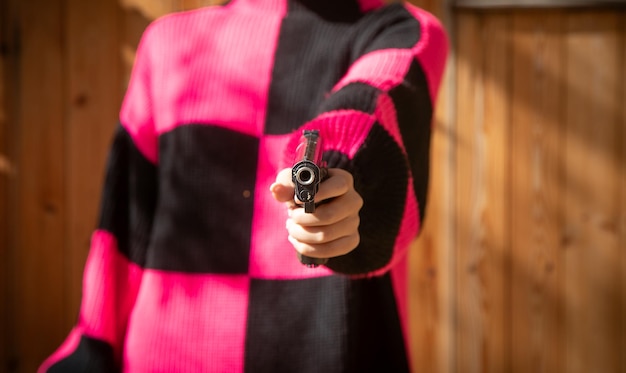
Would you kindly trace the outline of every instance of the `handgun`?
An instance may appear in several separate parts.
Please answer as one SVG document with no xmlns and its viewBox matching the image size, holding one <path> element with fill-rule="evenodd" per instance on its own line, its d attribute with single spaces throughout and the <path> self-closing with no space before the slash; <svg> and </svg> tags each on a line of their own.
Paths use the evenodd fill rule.
<svg viewBox="0 0 626 373">
<path fill-rule="evenodd" d="M 295 152 L 295 161 L 292 170 L 292 180 L 295 186 L 295 198 L 304 204 L 305 213 L 314 213 L 316 207 L 315 196 L 319 188 L 319 184 L 327 177 L 327 169 L 322 160 L 321 138 L 318 130 L 304 130 L 301 137 L 299 144 Z M 316 267 L 327 262 L 328 258 L 313 258 L 298 253 L 298 257 L 301 263 L 309 267 Z"/>
</svg>

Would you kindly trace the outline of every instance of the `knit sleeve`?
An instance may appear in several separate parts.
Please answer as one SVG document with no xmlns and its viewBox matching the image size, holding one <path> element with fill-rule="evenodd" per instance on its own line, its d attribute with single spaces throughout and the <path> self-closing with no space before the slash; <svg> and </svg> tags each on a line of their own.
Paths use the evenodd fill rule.
<svg viewBox="0 0 626 373">
<path fill-rule="evenodd" d="M 444 29 L 435 17 L 425 11 L 409 5 L 398 4 L 387 9 L 373 21 L 368 21 L 368 26 L 352 48 L 358 56 L 321 105 L 317 116 L 299 129 L 318 129 L 324 141 L 324 154 L 329 167 L 340 167 L 351 171 L 355 181 L 355 188 L 363 198 L 364 205 L 360 213 L 360 245 L 347 255 L 330 259 L 327 266 L 336 272 L 354 275 L 379 275 L 386 272 L 405 254 L 410 243 L 417 235 L 424 216 L 429 174 L 430 141 L 434 104 L 446 60 L 448 44 Z"/>
<path fill-rule="evenodd" d="M 120 370 L 124 338 L 131 310 L 135 301 L 142 276 L 147 246 L 149 241 L 157 195 L 156 145 L 151 116 L 149 77 L 149 59 L 145 37 L 140 46 L 121 114 L 121 123 L 116 130 L 109 153 L 101 202 L 99 224 L 92 236 L 88 258 L 84 270 L 82 299 L 77 322 L 64 343 L 40 367 L 39 372 L 110 372 Z"/>
</svg>

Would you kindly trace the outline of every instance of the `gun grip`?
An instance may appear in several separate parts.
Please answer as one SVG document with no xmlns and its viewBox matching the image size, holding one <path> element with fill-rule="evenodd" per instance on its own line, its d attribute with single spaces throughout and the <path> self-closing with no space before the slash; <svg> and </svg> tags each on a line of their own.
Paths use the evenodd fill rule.
<svg viewBox="0 0 626 373">
<path fill-rule="evenodd" d="M 303 255 L 301 253 L 297 252 L 298 259 L 299 259 L 301 263 L 307 267 L 312 268 L 314 268 L 327 263 L 328 262 L 328 258 L 315 258 Z"/>
</svg>

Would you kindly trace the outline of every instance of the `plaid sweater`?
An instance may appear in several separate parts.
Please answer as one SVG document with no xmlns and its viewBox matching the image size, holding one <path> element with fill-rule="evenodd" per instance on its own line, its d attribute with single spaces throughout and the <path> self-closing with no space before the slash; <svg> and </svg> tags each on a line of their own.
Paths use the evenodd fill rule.
<svg viewBox="0 0 626 373">
<path fill-rule="evenodd" d="M 152 23 L 142 37 L 109 157 L 98 226 L 93 235 L 84 277 L 82 301 L 78 321 L 63 345 L 40 367 L 43 372 L 366 372 L 400 372 L 410 370 L 407 323 L 410 316 L 407 311 L 407 248 L 418 233 L 424 213 L 428 180 L 430 136 L 433 106 L 447 54 L 447 40 L 441 25 L 431 14 L 402 2 L 385 6 L 377 0 L 232 0 L 228 4 L 168 15 Z M 350 170 L 365 204 L 360 213 L 360 245 L 351 254 L 330 259 L 327 265 L 311 269 L 300 264 L 286 235 L 286 206 L 274 201 L 268 189 L 280 169 L 290 166 L 292 148 L 305 128 L 317 128 L 324 140 L 324 157 L 330 166 Z"/>
</svg>

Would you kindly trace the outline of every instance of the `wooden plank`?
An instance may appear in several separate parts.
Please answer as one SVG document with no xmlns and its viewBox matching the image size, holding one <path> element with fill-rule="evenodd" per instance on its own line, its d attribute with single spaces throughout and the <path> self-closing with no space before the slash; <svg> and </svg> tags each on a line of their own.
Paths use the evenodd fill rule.
<svg viewBox="0 0 626 373">
<path fill-rule="evenodd" d="M 448 0 L 408 0 L 410 3 L 428 11 L 443 19 L 444 13 L 447 7 Z M 394 0 L 386 0 L 385 3 L 392 3 Z"/>
<path fill-rule="evenodd" d="M 65 58 L 66 84 L 65 99 L 67 103 L 66 144 L 67 153 L 66 168 L 66 186 L 67 203 L 66 226 L 66 275 L 64 285 L 66 292 L 65 326 L 68 331 L 75 323 L 81 297 L 83 267 L 88 253 L 91 235 L 97 223 L 102 184 L 104 179 L 104 166 L 114 130 L 117 124 L 123 84 L 119 20 L 121 16 L 121 10 L 116 2 L 104 0 L 85 1 L 79 0 L 65 0 L 65 43 L 67 47 Z"/>
<path fill-rule="evenodd" d="M 10 372 L 14 369 L 16 352 L 14 344 L 15 340 L 13 336 L 17 333 L 14 323 L 15 307 L 15 270 L 14 266 L 16 249 L 15 240 L 16 223 L 14 218 L 17 205 L 15 196 L 17 175 L 15 162 L 16 154 L 16 123 L 18 104 L 17 70 L 19 45 L 17 40 L 19 20 L 18 4 L 17 0 L 8 0 L 0 3 L 0 41 L 2 48 L 0 79 L 0 105 L 2 112 L 0 122 L 0 193 L 0 262 L 0 301 L 2 305 L 0 312 L 0 368 Z"/>
<path fill-rule="evenodd" d="M 621 177 L 619 190 L 621 203 L 620 208 L 621 215 L 619 246 L 621 249 L 621 259 L 620 263 L 621 275 L 621 284 L 620 309 L 619 313 L 621 317 L 620 323 L 621 327 L 620 335 L 622 336 L 619 346 L 626 346 L 626 249 L 626 210 L 626 11 L 622 11 L 619 17 L 619 28 L 620 38 L 619 45 L 621 49 L 621 67 L 619 67 L 622 80 L 621 87 L 621 104 L 622 110 L 618 119 L 618 127 L 622 130 L 621 144 L 617 148 L 622 150 L 621 159 L 619 163 L 622 167 L 619 171 Z M 620 353 L 621 358 L 619 372 L 626 372 L 626 353 Z"/>
<path fill-rule="evenodd" d="M 8 76 L 9 40 L 7 23 L 9 22 L 8 15 L 9 13 L 8 4 L 3 1 L 0 5 L 0 126 L 0 302 L 5 305 L 10 304 L 8 288 L 8 267 L 7 263 L 9 259 L 8 228 L 8 217 L 9 213 L 8 198 L 8 176 L 10 160 L 7 147 L 9 134 L 8 129 L 9 112 L 8 105 Z M 7 323 L 8 317 L 7 307 L 0 307 L 0 367 L 7 367 L 8 355 L 8 327 Z"/>
<path fill-rule="evenodd" d="M 601 372 L 618 372 L 622 349 L 619 325 L 625 320 L 619 309 L 620 260 L 621 250 L 618 238 L 619 194 L 620 170 L 623 170 L 619 144 L 621 102 L 619 98 L 619 86 L 624 70 L 619 34 L 620 15 L 615 13 L 588 12 L 568 14 L 567 23 L 567 116 L 565 165 L 566 170 L 565 201 L 565 283 L 566 371 L 572 373 L 596 371 Z"/>
<path fill-rule="evenodd" d="M 5 92 L 6 88 L 5 73 L 6 67 L 5 56 L 6 52 L 0 51 L 0 157 L 0 301 L 4 304 L 8 304 L 6 267 L 8 247 L 7 236 L 7 218 L 8 213 L 7 198 L 8 194 L 7 189 L 7 182 L 5 178 L 4 165 L 8 160 L 5 143 L 7 134 L 6 135 L 7 119 L 6 96 Z M 7 340 L 6 307 L 0 308 L 0 367 L 6 367 L 7 355 L 6 357 L 7 346 Z M 0 48 L 6 45 L 5 17 L 6 11 L 4 1 L 0 5 Z"/>
<path fill-rule="evenodd" d="M 15 364 L 18 371 L 33 372 L 37 366 L 60 342 L 59 336 L 64 335 L 63 322 L 65 316 L 63 289 L 55 284 L 63 284 L 64 240 L 64 161 L 65 147 L 64 140 L 62 91 L 63 85 L 62 0 L 30 0 L 20 2 L 21 24 L 20 94 L 19 101 L 18 175 L 17 179 L 19 191 L 18 208 L 15 212 L 16 232 L 14 274 L 15 303 L 11 305 L 14 309 L 14 324 L 13 347 L 16 358 Z"/>
<path fill-rule="evenodd" d="M 123 60 L 122 95 L 125 91 L 125 88 L 130 76 L 134 62 L 137 47 L 146 28 L 151 23 L 152 19 L 147 18 L 140 12 L 135 9 L 129 8 L 122 8 L 122 18 L 121 22 L 123 31 L 121 43 L 121 50 L 120 52 Z"/>
<path fill-rule="evenodd" d="M 437 270 L 436 251 L 439 246 L 432 241 L 433 235 L 432 231 L 436 223 L 430 223 L 437 215 L 437 210 L 430 205 L 429 210 L 429 215 L 419 239 L 410 247 L 410 287 L 409 322 L 412 344 L 411 359 L 415 372 L 426 371 L 436 373 L 442 371 L 438 363 L 439 334 L 437 333 L 440 316 L 438 309 L 439 281 L 440 274 Z M 437 195 L 431 195 L 430 202 Z"/>
<path fill-rule="evenodd" d="M 186 10 L 198 8 L 202 7 L 207 6 L 217 5 L 226 2 L 223 0 L 181 0 L 181 4 L 180 7 L 182 10 Z"/>
<path fill-rule="evenodd" d="M 510 298 L 509 294 L 510 278 L 509 270 L 510 256 L 510 212 L 511 198 L 510 194 L 511 138 L 510 120 L 511 116 L 510 88 L 511 84 L 510 68 L 511 62 L 511 13 L 494 13 L 486 17 L 483 33 L 485 59 L 484 66 L 484 106 L 483 110 L 484 122 L 483 127 L 484 147 L 484 174 L 483 189 L 485 204 L 482 214 L 484 255 L 480 270 L 485 294 L 483 301 L 485 324 L 485 365 L 483 371 L 494 372 L 510 372 L 511 345 L 508 337 L 510 333 Z"/>
<path fill-rule="evenodd" d="M 181 2 L 187 0 L 119 0 L 119 4 L 127 11 L 137 11 L 143 15 L 146 19 L 153 20 L 166 14 L 174 12 L 182 9 L 182 5 Z"/>
<path fill-rule="evenodd" d="M 562 225 L 560 193 L 563 184 L 561 167 L 563 110 L 562 93 L 564 83 L 561 71 L 563 64 L 561 12 L 533 12 L 515 14 L 513 37 L 514 44 L 512 105 L 513 113 L 511 118 L 512 134 L 512 218 L 512 282 L 511 291 L 512 331 L 514 372 L 562 372 L 562 351 L 561 304 L 560 300 L 562 263 L 560 230 Z"/>
<path fill-rule="evenodd" d="M 483 13 L 459 13 L 456 35 L 458 41 L 457 60 L 457 173 L 455 183 L 457 187 L 456 204 L 456 238 L 457 282 L 455 287 L 457 302 L 457 372 L 507 371 L 509 365 L 510 347 L 508 343 L 508 291 L 509 207 L 508 182 L 509 104 L 507 100 L 509 55 L 508 44 L 509 16 L 505 14 L 486 17 Z"/>
<path fill-rule="evenodd" d="M 454 5 L 458 7 L 471 8 L 492 8 L 496 7 L 503 8 L 519 8 L 523 7 L 542 8 L 559 8 L 574 7 L 578 8 L 583 7 L 623 7 L 626 3 L 624 0 L 455 0 Z"/>
<path fill-rule="evenodd" d="M 482 317 L 482 288 L 477 269 L 483 252 L 481 245 L 481 232 L 480 219 L 476 211 L 483 179 L 482 169 L 483 163 L 476 155 L 476 134 L 481 134 L 482 116 L 482 99 L 484 99 L 481 71 L 478 67 L 483 66 L 483 56 L 480 52 L 481 39 L 480 28 L 481 18 L 475 13 L 458 13 L 456 34 L 457 46 L 457 107 L 457 120 L 455 133 L 457 137 L 456 162 L 456 223 L 455 254 L 456 258 L 455 285 L 457 314 L 455 315 L 457 328 L 456 343 L 455 371 L 471 373 L 483 371 L 483 365 L 484 321 Z"/>
</svg>

